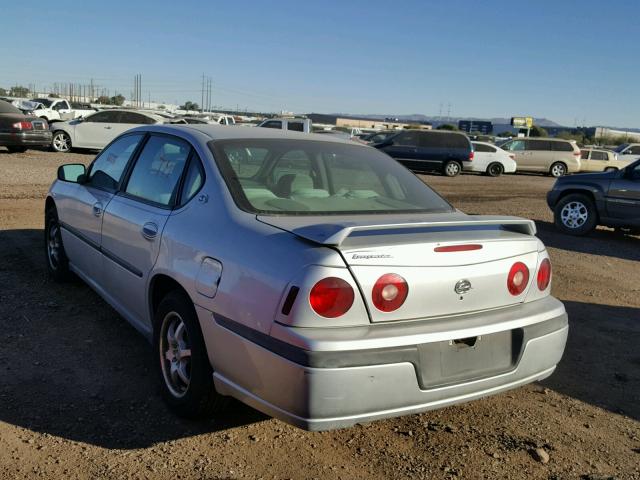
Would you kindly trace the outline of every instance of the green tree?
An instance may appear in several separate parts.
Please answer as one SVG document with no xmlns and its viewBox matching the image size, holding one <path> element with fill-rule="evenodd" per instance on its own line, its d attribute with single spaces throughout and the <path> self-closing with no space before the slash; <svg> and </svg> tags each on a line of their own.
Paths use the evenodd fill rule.
<svg viewBox="0 0 640 480">
<path fill-rule="evenodd" d="M 437 130 L 439 130 L 456 131 L 460 130 L 454 125 L 450 124 L 443 124 L 439 126 L 438 125 Z"/>
<path fill-rule="evenodd" d="M 513 132 L 509 131 L 504 131 L 497 134 L 498 137 L 514 137 L 515 135 Z"/>
<path fill-rule="evenodd" d="M 549 135 L 548 134 L 547 130 L 542 127 L 534 125 L 530 130 L 529 135 L 531 137 L 546 137 Z"/>
<path fill-rule="evenodd" d="M 124 96 L 120 94 L 116 94 L 115 96 L 110 97 L 110 101 L 109 103 L 114 105 L 121 106 L 123 105 L 125 98 Z"/>
<path fill-rule="evenodd" d="M 0 96 L 6 96 L 8 93 L 6 89 L 2 88 L 0 88 Z"/>
<path fill-rule="evenodd" d="M 180 106 L 179 108 L 183 110 L 199 110 L 200 108 L 198 104 L 190 101 L 186 101 L 184 105 Z"/>
<path fill-rule="evenodd" d="M 19 86 L 14 86 L 13 88 L 12 86 L 9 92 L 9 96 L 16 97 L 25 97 L 29 96 L 30 92 L 30 91 L 27 87 Z"/>
<path fill-rule="evenodd" d="M 54 93 L 49 93 L 49 98 L 60 98 L 60 96 L 58 94 Z"/>
<path fill-rule="evenodd" d="M 99 96 L 97 99 L 97 103 L 102 104 L 110 104 L 110 98 L 107 96 Z"/>
</svg>

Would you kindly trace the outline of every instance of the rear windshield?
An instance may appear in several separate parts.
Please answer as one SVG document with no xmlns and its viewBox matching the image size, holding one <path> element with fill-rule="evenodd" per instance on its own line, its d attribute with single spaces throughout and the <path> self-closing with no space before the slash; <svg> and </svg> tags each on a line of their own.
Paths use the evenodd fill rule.
<svg viewBox="0 0 640 480">
<path fill-rule="evenodd" d="M 22 114 L 22 112 L 17 108 L 13 105 L 7 102 L 0 100 L 0 113 L 3 114 Z"/>
<path fill-rule="evenodd" d="M 285 215 L 309 215 L 437 212 L 450 212 L 454 208 L 414 175 L 387 155 L 369 147 L 321 141 L 280 139 L 243 139 L 239 140 L 212 141 L 208 144 L 236 204 L 243 210 L 254 213 Z"/>
</svg>

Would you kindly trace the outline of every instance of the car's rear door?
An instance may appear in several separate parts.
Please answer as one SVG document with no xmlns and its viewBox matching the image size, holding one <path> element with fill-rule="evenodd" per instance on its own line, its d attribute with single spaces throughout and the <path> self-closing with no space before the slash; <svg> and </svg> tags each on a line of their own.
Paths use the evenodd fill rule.
<svg viewBox="0 0 640 480">
<path fill-rule="evenodd" d="M 177 200 L 181 176 L 192 154 L 192 147 L 184 140 L 170 135 L 151 134 L 144 145 L 121 190 L 110 202 L 105 212 L 102 228 L 103 267 L 106 287 L 122 314 L 145 330 L 149 328 L 145 323 L 147 308 L 145 294 L 148 277 L 158 255 L 161 237 L 165 224 Z"/>
<path fill-rule="evenodd" d="M 638 162 L 626 168 L 615 179 L 611 181 L 607 198 L 607 211 L 609 216 L 613 218 L 628 221 L 625 225 L 640 226 L 640 163 Z"/>
<path fill-rule="evenodd" d="M 144 134 L 132 134 L 118 139 L 99 154 L 92 164 L 87 174 L 88 180 L 83 184 L 62 182 L 56 190 L 55 199 L 62 228 L 62 236 L 66 253 L 73 267 L 90 282 L 102 286 L 101 231 L 104 211 L 116 192 L 128 163 L 143 139 Z"/>
</svg>

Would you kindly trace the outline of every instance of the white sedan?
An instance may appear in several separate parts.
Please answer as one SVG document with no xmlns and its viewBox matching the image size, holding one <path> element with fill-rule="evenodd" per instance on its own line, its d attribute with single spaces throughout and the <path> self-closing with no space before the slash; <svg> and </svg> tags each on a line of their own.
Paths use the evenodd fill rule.
<svg viewBox="0 0 640 480">
<path fill-rule="evenodd" d="M 469 171 L 485 173 L 490 176 L 495 177 L 499 176 L 503 173 L 515 173 L 517 166 L 512 154 L 492 144 L 484 142 L 472 142 L 474 150 L 474 156 L 473 161 L 464 163 L 464 170 Z"/>
<path fill-rule="evenodd" d="M 63 122 L 57 122 L 51 125 L 52 135 L 52 147 L 55 152 L 68 152 L 73 148 L 102 149 L 119 135 L 132 128 L 147 125 L 165 123 L 167 119 L 151 113 L 120 109 L 114 109 L 96 112 L 85 117 Z"/>
</svg>

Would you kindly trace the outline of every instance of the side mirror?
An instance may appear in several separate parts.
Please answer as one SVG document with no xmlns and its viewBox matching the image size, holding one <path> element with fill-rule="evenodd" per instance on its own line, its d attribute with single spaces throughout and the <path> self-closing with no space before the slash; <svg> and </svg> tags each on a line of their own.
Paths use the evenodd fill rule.
<svg viewBox="0 0 640 480">
<path fill-rule="evenodd" d="M 86 169 L 85 165 L 81 164 L 67 164 L 59 167 L 57 171 L 57 176 L 58 180 L 74 183 L 78 183 L 80 184 L 85 183 L 86 179 Z"/>
</svg>

